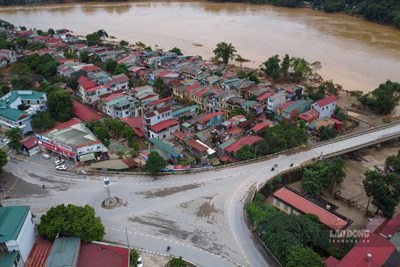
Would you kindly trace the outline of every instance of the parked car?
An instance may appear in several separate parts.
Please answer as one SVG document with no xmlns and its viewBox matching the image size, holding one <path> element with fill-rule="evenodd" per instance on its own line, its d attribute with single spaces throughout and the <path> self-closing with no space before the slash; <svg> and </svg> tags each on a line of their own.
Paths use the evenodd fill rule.
<svg viewBox="0 0 400 267">
<path fill-rule="evenodd" d="M 5 138 L 1 138 L 0 142 L 1 141 L 3 144 L 7 144 L 11 141 L 9 139 Z"/>
<path fill-rule="evenodd" d="M 87 170 L 81 169 L 82 170 L 77 170 L 78 175 L 79 174 L 86 175 L 87 174 Z"/>
<path fill-rule="evenodd" d="M 65 171 L 67 168 L 67 166 L 65 165 L 60 165 L 56 166 L 56 168 L 57 170 L 61 170 Z"/>
<path fill-rule="evenodd" d="M 143 267 L 143 262 L 141 257 L 140 255 L 137 261 L 137 267 Z"/>
<path fill-rule="evenodd" d="M 51 159 L 51 156 L 48 154 L 44 154 L 46 153 L 42 154 L 42 157 L 45 159 Z"/>
<path fill-rule="evenodd" d="M 55 167 L 56 166 L 61 164 L 65 162 L 64 159 L 60 159 L 54 162 Z"/>
</svg>

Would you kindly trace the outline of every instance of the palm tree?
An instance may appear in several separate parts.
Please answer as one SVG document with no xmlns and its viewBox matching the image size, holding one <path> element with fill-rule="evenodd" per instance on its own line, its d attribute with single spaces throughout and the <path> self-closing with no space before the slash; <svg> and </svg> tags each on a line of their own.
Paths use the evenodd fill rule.
<svg viewBox="0 0 400 267">
<path fill-rule="evenodd" d="M 219 44 L 218 42 L 216 49 L 212 50 L 215 55 L 215 60 L 222 58 L 223 62 L 223 63 L 227 64 L 230 58 L 231 60 L 236 52 L 237 52 L 234 46 L 230 43 L 228 44 L 224 42 L 220 42 Z"/>
</svg>

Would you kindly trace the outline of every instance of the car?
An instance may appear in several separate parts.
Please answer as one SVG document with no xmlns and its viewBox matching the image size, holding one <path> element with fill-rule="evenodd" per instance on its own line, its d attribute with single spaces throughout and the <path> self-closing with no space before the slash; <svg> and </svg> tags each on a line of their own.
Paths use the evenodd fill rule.
<svg viewBox="0 0 400 267">
<path fill-rule="evenodd" d="M 49 159 L 52 157 L 48 154 L 44 154 L 46 153 L 42 154 L 42 157 L 45 159 Z"/>
<path fill-rule="evenodd" d="M 82 170 L 77 170 L 78 175 L 79 174 L 86 175 L 87 174 L 87 170 L 81 169 Z"/>
<path fill-rule="evenodd" d="M 7 144 L 11 141 L 9 139 L 5 138 L 1 138 L 0 142 L 1 141 L 3 144 Z"/>
<path fill-rule="evenodd" d="M 57 170 L 61 170 L 65 171 L 67 168 L 67 166 L 65 165 L 60 165 L 56 166 L 56 168 Z"/>
<path fill-rule="evenodd" d="M 137 262 L 137 267 L 143 267 L 143 262 L 141 256 L 139 256 Z"/>
<path fill-rule="evenodd" d="M 64 159 L 60 159 L 54 162 L 55 167 L 56 166 L 61 164 L 65 162 Z"/>
</svg>

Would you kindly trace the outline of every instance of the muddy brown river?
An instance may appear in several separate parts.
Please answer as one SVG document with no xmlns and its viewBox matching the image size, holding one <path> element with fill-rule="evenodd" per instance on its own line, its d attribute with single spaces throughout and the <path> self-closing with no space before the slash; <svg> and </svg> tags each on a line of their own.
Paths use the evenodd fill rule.
<svg viewBox="0 0 400 267">
<path fill-rule="evenodd" d="M 23 25 L 29 28 L 48 29 L 68 28 L 78 34 L 86 34 L 104 28 L 110 35 L 133 42 L 140 41 L 153 47 L 157 46 L 164 49 L 179 47 L 187 54 L 197 54 L 207 58 L 211 57 L 216 44 L 221 41 L 229 42 L 234 45 L 241 56 L 251 60 L 246 66 L 257 67 L 267 58 L 275 54 L 283 55 L 287 53 L 293 56 L 302 57 L 311 62 L 320 61 L 323 67 L 320 72 L 325 79 L 332 79 L 348 90 L 360 90 L 368 92 L 387 79 L 400 82 L 400 31 L 392 27 L 375 24 L 358 18 L 340 14 L 329 14 L 309 9 L 292 9 L 276 7 L 268 5 L 257 5 L 230 3 L 215 3 L 182 1 L 160 2 L 144 2 L 84 4 L 74 4 L 0 8 L 0 18 L 17 25 Z"/>
</svg>

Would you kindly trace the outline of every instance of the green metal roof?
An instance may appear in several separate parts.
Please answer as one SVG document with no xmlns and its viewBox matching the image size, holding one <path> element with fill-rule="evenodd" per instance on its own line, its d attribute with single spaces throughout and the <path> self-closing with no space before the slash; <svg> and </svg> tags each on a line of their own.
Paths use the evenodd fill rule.
<svg viewBox="0 0 400 267">
<path fill-rule="evenodd" d="M 232 138 L 219 145 L 220 148 L 223 149 L 224 149 L 229 146 L 235 142 L 237 141 L 233 138 Z"/>
<path fill-rule="evenodd" d="M 193 125 L 187 122 L 184 123 L 180 125 L 183 127 L 188 128 L 192 126 Z"/>
<path fill-rule="evenodd" d="M 245 102 L 241 105 L 243 106 L 252 107 L 257 104 L 257 101 L 251 100 L 249 100 Z"/>
<path fill-rule="evenodd" d="M 50 253 L 47 259 L 46 267 L 72 267 L 79 254 L 80 246 L 80 238 L 76 237 L 70 237 L 68 238 L 59 238 L 55 239 Z"/>
<path fill-rule="evenodd" d="M 28 113 L 21 111 L 17 109 L 5 108 L 0 108 L 0 117 L 3 117 L 10 120 L 15 122 L 19 121 L 19 120 L 22 115 L 28 115 Z"/>
<path fill-rule="evenodd" d="M 11 206 L 7 207 L 0 207 L 0 243 L 6 242 L 10 240 L 16 240 L 23 225 L 28 214 L 30 209 L 29 206 Z"/>
<path fill-rule="evenodd" d="M 175 158 L 178 158 L 180 155 L 174 149 L 167 145 L 165 143 L 158 139 L 154 138 L 150 138 L 149 141 L 156 146 L 170 155 Z"/>
<path fill-rule="evenodd" d="M 191 111 L 194 109 L 195 109 L 197 113 L 198 108 L 198 105 L 193 105 L 191 106 L 185 107 L 177 110 L 172 113 L 172 115 L 173 117 L 181 115 L 181 114 L 186 112 Z"/>
<path fill-rule="evenodd" d="M 18 254 L 18 252 L 8 252 L 3 255 L 0 256 L 0 266 L 3 267 L 14 267 L 14 262 L 17 258 Z"/>
<path fill-rule="evenodd" d="M 121 96 L 121 97 L 114 99 L 106 103 L 107 106 L 113 106 L 120 107 L 128 105 L 130 103 L 126 96 Z"/>
<path fill-rule="evenodd" d="M 44 93 L 42 92 L 31 91 L 33 92 L 30 94 L 19 94 L 19 97 L 21 97 L 21 99 L 26 100 L 38 100 L 42 98 Z M 11 91 L 14 92 L 16 91 Z"/>
</svg>

